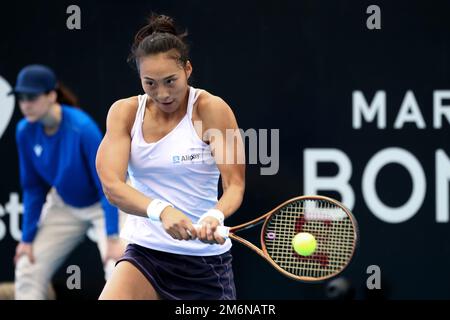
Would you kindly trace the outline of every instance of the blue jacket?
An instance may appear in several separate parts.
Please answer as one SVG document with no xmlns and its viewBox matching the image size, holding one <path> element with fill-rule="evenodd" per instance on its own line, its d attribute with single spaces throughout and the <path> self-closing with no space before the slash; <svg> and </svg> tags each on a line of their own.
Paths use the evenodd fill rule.
<svg viewBox="0 0 450 320">
<path fill-rule="evenodd" d="M 30 123 L 25 119 L 21 119 L 16 128 L 16 140 L 18 149 L 20 165 L 20 179 L 23 191 L 24 215 L 22 225 L 22 242 L 32 242 L 37 232 L 37 226 L 43 205 L 50 187 L 54 187 L 65 203 L 76 208 L 86 207 L 100 201 L 105 214 L 107 235 L 118 234 L 118 212 L 116 208 L 109 204 L 103 192 L 100 181 L 95 168 L 95 161 L 97 150 L 102 139 L 102 135 L 96 124 L 84 111 L 68 106 L 62 105 L 62 120 L 58 131 L 53 135 L 49 136 L 45 134 L 42 123 Z"/>
</svg>

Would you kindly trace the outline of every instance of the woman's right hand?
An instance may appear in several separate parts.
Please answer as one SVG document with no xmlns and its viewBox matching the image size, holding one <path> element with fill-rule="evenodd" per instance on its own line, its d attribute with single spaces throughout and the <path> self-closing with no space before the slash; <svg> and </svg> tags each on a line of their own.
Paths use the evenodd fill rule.
<svg viewBox="0 0 450 320">
<path fill-rule="evenodd" d="M 14 264 L 16 264 L 19 259 L 22 255 L 27 255 L 30 262 L 33 264 L 35 261 L 32 248 L 32 244 L 30 243 L 21 242 L 17 245 L 16 249 L 16 253 L 14 259 Z"/>
<path fill-rule="evenodd" d="M 175 239 L 180 240 L 191 240 L 197 238 L 197 232 L 193 225 L 191 220 L 182 212 L 174 208 L 170 207 L 166 207 L 162 212 L 160 216 L 165 231 Z"/>
</svg>

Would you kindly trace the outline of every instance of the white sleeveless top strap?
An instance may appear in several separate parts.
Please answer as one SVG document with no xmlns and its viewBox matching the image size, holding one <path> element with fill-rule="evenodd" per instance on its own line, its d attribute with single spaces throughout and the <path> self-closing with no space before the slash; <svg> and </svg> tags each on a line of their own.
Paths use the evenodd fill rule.
<svg viewBox="0 0 450 320">
<path fill-rule="evenodd" d="M 145 94 L 143 95 L 139 95 L 138 98 L 138 108 L 136 114 L 135 120 L 131 131 L 131 137 L 132 139 L 134 135 L 138 126 L 142 124 L 144 117 L 145 110 L 147 98 L 147 95 Z"/>
</svg>

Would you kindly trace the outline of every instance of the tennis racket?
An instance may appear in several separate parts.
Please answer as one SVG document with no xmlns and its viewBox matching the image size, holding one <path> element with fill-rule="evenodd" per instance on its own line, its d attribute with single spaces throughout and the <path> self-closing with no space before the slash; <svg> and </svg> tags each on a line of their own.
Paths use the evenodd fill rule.
<svg viewBox="0 0 450 320">
<path fill-rule="evenodd" d="M 269 212 L 249 222 L 232 227 L 219 226 L 217 230 L 223 238 L 229 238 L 250 248 L 271 264 L 277 270 L 287 277 L 304 282 L 318 282 L 334 277 L 343 271 L 349 264 L 356 250 L 359 234 L 357 222 L 352 213 L 339 202 L 333 199 L 322 196 L 300 196 L 291 199 L 281 204 Z M 317 242 L 317 248 L 311 256 L 301 256 L 293 249 L 292 240 L 299 232 L 306 232 L 312 234 Z M 261 248 L 238 236 L 236 232 L 253 227 L 263 222 L 260 236 Z"/>
</svg>

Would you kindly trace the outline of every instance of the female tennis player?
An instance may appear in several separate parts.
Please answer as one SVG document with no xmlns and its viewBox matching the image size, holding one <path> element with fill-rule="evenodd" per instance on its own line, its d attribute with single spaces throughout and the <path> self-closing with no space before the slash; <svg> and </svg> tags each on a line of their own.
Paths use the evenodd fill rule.
<svg viewBox="0 0 450 320">
<path fill-rule="evenodd" d="M 76 245 L 82 241 L 89 228 L 93 226 L 96 233 L 97 243 L 106 268 L 110 259 L 117 260 L 123 254 L 124 246 L 118 238 L 118 209 L 110 205 L 104 195 L 95 167 L 95 159 L 97 150 L 102 138 L 101 133 L 94 121 L 84 112 L 71 106 L 77 105 L 76 97 L 58 82 L 54 73 L 49 67 L 41 65 L 28 65 L 20 71 L 14 91 L 24 117 L 17 125 L 16 136 L 20 165 L 20 178 L 23 191 L 24 214 L 22 226 L 22 239 L 16 248 L 15 263 L 15 299 L 46 299 L 50 280 L 55 272 Z"/>
<path fill-rule="evenodd" d="M 117 101 L 112 106 L 107 117 L 107 131 L 97 154 L 97 169 L 106 195 L 110 202 L 129 214 L 121 234 L 130 243 L 99 298 L 102 299 L 236 299 L 230 252 L 231 242 L 220 237 L 215 228 L 237 210 L 242 202 L 245 185 L 245 159 L 241 135 L 226 140 L 226 132 L 239 132 L 235 117 L 231 109 L 221 98 L 188 85 L 188 80 L 192 72 L 192 66 L 188 56 L 188 48 L 184 41 L 186 33 L 178 34 L 172 18 L 162 15 L 152 14 L 148 24 L 137 33 L 130 58 L 136 63 L 145 94 Z M 223 193 L 218 201 L 218 177 L 222 177 Z M 132 186 L 126 184 L 127 169 Z M 194 228 L 193 223 L 201 224 L 201 229 Z"/>
</svg>

